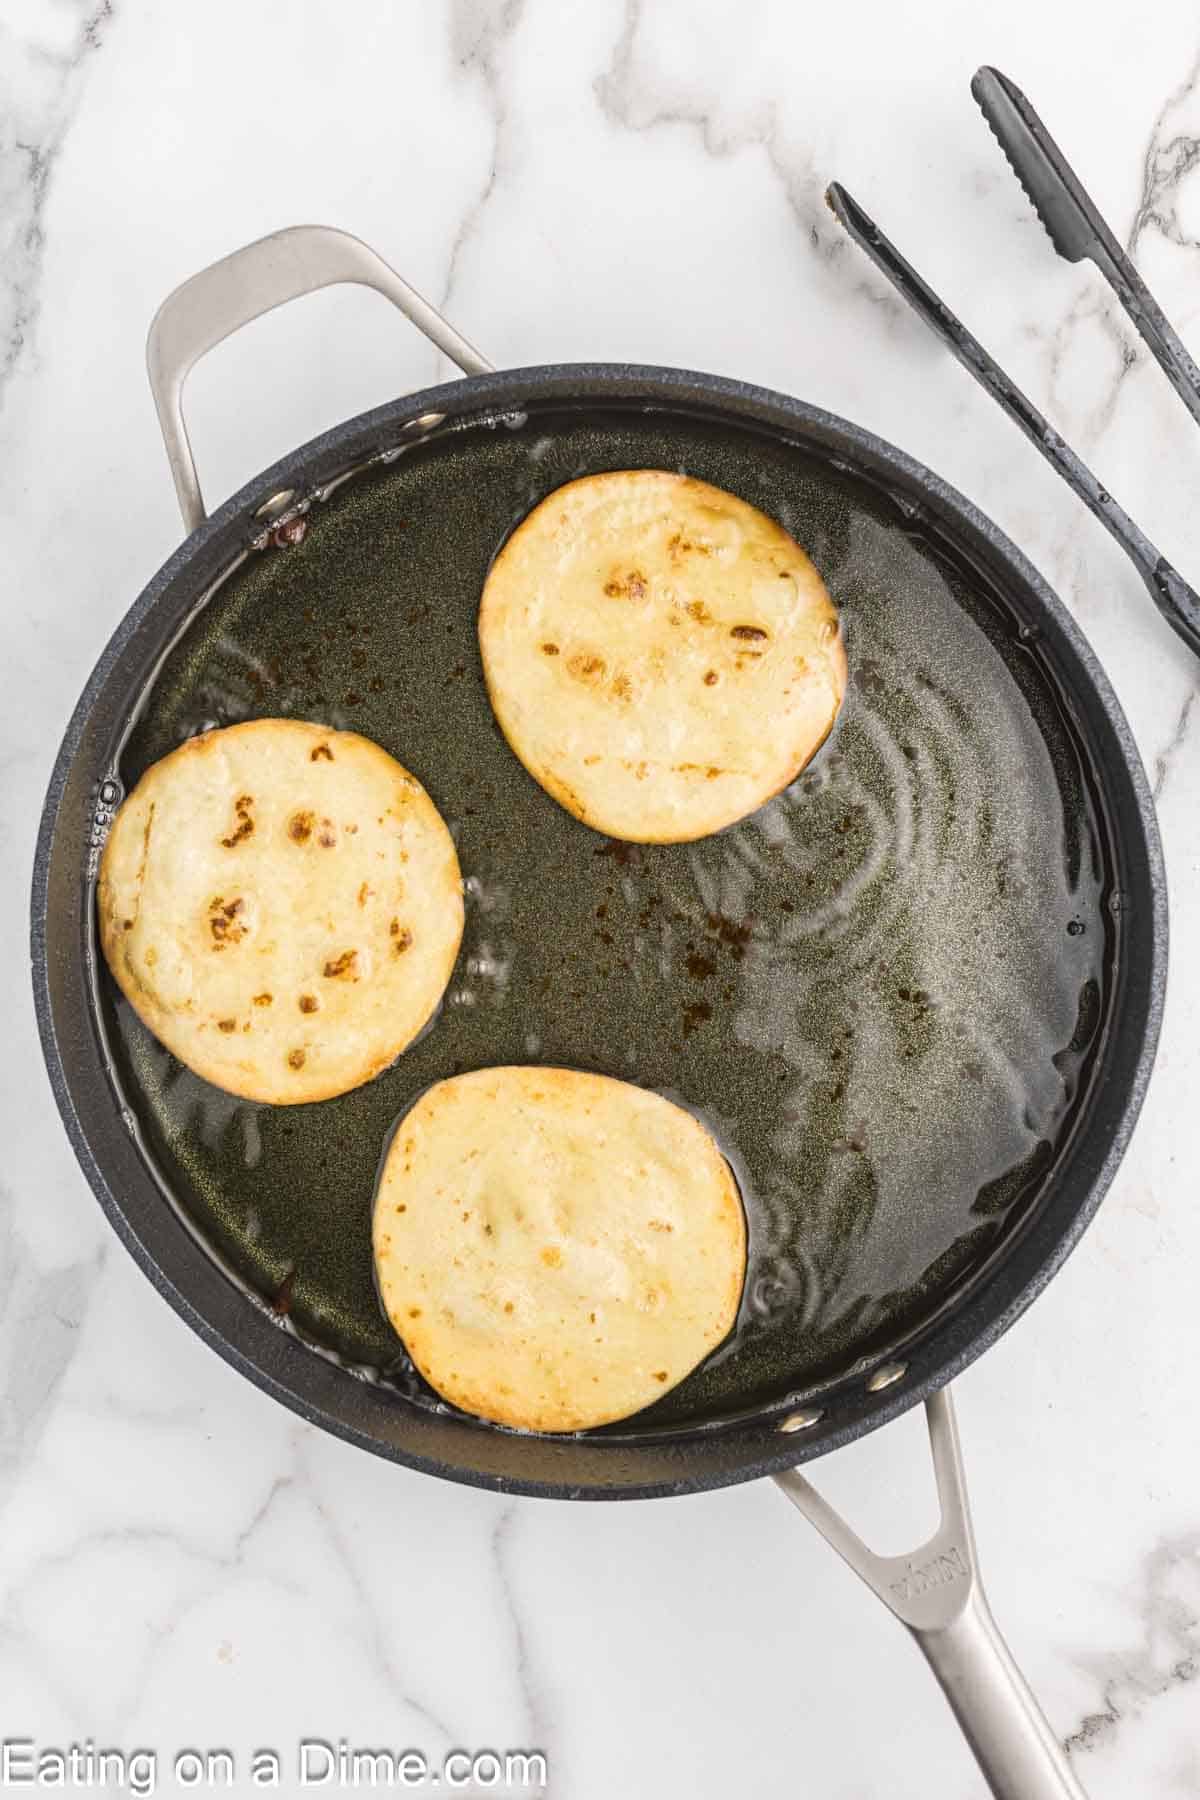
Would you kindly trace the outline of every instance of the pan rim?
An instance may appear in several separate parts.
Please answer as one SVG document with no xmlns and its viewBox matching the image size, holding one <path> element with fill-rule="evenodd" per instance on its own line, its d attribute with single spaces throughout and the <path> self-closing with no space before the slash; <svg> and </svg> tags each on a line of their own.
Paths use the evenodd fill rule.
<svg viewBox="0 0 1200 1800">
<path fill-rule="evenodd" d="M 130 607 L 101 654 L 70 719 L 53 768 L 39 829 L 32 892 L 32 969 L 39 1033 L 56 1102 L 84 1174 L 119 1236 L 157 1288 L 206 1343 L 259 1387 L 310 1422 L 402 1464 L 453 1480 L 506 1493 L 593 1499 L 645 1498 L 720 1487 L 796 1465 L 884 1424 L 956 1375 L 1001 1336 L 1055 1274 L 1093 1217 L 1128 1145 L 1149 1081 L 1162 1017 L 1167 957 L 1167 906 L 1162 854 L 1148 781 L 1123 712 L 1101 665 L 1070 613 L 1026 557 L 973 503 L 914 458 L 855 424 L 789 396 L 724 377 L 652 365 L 552 364 L 469 377 L 427 388 L 345 421 L 299 447 L 248 482 L 178 546 Z M 109 1180 L 78 1112 L 55 1018 L 50 959 L 63 949 L 49 935 L 51 862 L 64 794 L 96 704 L 139 629 L 204 550 L 232 542 L 264 498 L 320 464 L 433 410 L 461 416 L 518 406 L 527 397 L 580 399 L 583 387 L 595 397 L 626 401 L 642 393 L 662 405 L 715 407 L 732 423 L 765 425 L 839 443 L 855 468 L 885 470 L 929 499 L 959 542 L 981 544 L 1021 584 L 1059 636 L 1072 668 L 1098 706 L 1103 724 L 1089 723 L 1086 738 L 1106 730 L 1132 794 L 1137 830 L 1128 817 L 1114 836 L 1143 860 L 1151 910 L 1139 921 L 1148 958 L 1140 980 L 1138 1038 L 1124 1089 L 1104 1122 L 1104 1153 L 1066 1224 L 1058 1220 L 1027 1274 L 998 1308 L 986 1305 L 1011 1258 L 1003 1253 L 966 1308 L 987 1315 L 950 1354 L 932 1355 L 918 1373 L 809 1436 L 779 1436 L 775 1414 L 721 1426 L 720 1441 L 744 1453 L 715 1467 L 700 1457 L 674 1478 L 584 1482 L 513 1477 L 405 1449 L 346 1416 L 330 1386 L 355 1377 L 312 1355 L 243 1303 L 240 1342 L 193 1300 L 143 1239 Z M 591 1436 L 588 1457 L 637 1459 L 641 1446 Z M 693 1445 L 718 1438 L 701 1423 L 678 1439 L 683 1463 Z M 1078 1123 L 1081 1134 L 1099 1134 L 1093 1095 Z M 829 1382 L 831 1412 L 850 1382 Z M 558 1440 L 566 1452 L 581 1448 L 580 1438 Z M 298 1379 L 291 1358 L 304 1358 Z M 658 1461 L 673 1453 L 660 1443 Z"/>
</svg>

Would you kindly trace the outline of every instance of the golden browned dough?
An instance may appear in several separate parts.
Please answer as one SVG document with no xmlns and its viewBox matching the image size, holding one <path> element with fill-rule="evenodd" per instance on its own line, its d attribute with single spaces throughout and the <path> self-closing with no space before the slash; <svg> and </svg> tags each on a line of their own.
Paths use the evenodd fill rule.
<svg viewBox="0 0 1200 1800">
<path fill-rule="evenodd" d="M 745 1271 L 747 1229 L 733 1173 L 711 1136 L 688 1112 L 655 1094 L 615 1079 L 566 1069 L 515 1066 L 481 1070 L 440 1082 L 421 1097 L 395 1130 L 377 1195 L 372 1228 L 378 1284 L 388 1316 L 421 1373 L 442 1396 L 470 1413 L 508 1425 L 549 1432 L 573 1431 L 628 1417 L 671 1390 L 727 1336 L 736 1317 Z"/>
<path fill-rule="evenodd" d="M 175 1056 L 212 1083 L 246 1098 L 283 1105 L 329 1098 L 367 1081 L 394 1060 L 433 1015 L 449 979 L 463 932 L 463 894 L 458 862 L 448 830 L 420 783 L 377 745 L 360 736 L 297 720 L 251 721 L 190 739 L 149 769 L 118 811 L 101 859 L 98 892 L 100 941 L 110 969 L 139 1016 Z M 395 954 L 404 933 L 407 953 Z"/>
<path fill-rule="evenodd" d="M 479 639 L 489 695 L 504 736 L 530 773 L 572 814 L 599 831 L 630 841 L 671 842 L 701 838 L 745 817 L 794 779 L 829 733 L 845 691 L 846 663 L 835 609 L 812 562 L 782 527 L 746 502 L 710 484 L 663 470 L 610 472 L 572 482 L 550 494 L 521 524 L 499 553 L 485 583 L 479 614 Z"/>
</svg>

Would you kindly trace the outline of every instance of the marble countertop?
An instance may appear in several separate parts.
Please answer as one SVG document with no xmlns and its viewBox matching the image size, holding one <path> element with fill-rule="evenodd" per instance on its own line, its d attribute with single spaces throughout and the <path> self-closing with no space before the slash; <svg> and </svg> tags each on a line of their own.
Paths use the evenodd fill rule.
<svg viewBox="0 0 1200 1800">
<path fill-rule="evenodd" d="M 358 232 L 500 364 L 589 359 L 663 362 L 729 373 L 800 395 L 894 439 L 983 505 L 1033 558 L 1091 636 L 1127 711 L 1157 794 L 1173 907 L 1172 976 L 1158 1069 L 1130 1153 L 1095 1223 L 1042 1300 L 956 1387 L 981 1555 L 996 1616 L 1093 1797 L 1200 1795 L 1200 1440 L 1197 1433 L 1200 1083 L 1200 714 L 1197 665 L 1152 611 L 1136 575 L 1104 533 L 840 235 L 821 198 L 832 176 L 857 194 L 1185 573 L 1200 579 L 1200 438 L 1091 267 L 1057 260 L 970 99 L 969 75 L 985 59 L 1015 76 L 1044 114 L 1193 351 L 1200 352 L 1200 43 L 1194 7 L 1166 0 L 1146 30 L 1128 9 L 1015 1 L 989 18 L 952 0 L 812 10 L 770 0 L 452 0 L 171 8 L 146 0 L 7 0 L 0 25 L 0 504 L 6 702 L 1 729 L 4 942 L 0 1202 L 0 1738 L 155 1746 L 164 1793 L 180 1747 L 230 1747 L 246 1771 L 251 1750 L 318 1738 L 424 1749 L 542 1747 L 562 1799 L 787 1792 L 805 1800 L 976 1800 L 984 1785 L 915 1649 L 769 1483 L 671 1502 L 582 1507 L 492 1496 L 391 1467 L 306 1426 L 240 1379 L 181 1325 L 114 1240 L 71 1155 L 41 1070 L 23 949 L 35 822 L 62 727 L 102 645 L 181 533 L 143 368 L 146 323 L 169 288 L 229 249 L 282 225 L 317 220 Z M 194 446 L 213 499 L 322 426 L 445 374 L 431 350 L 371 294 L 340 289 L 261 321 L 204 362 L 189 388 Z M 919 1417 L 914 1416 L 816 1467 L 817 1479 L 885 1549 L 901 1549 L 929 1506 Z"/>
</svg>

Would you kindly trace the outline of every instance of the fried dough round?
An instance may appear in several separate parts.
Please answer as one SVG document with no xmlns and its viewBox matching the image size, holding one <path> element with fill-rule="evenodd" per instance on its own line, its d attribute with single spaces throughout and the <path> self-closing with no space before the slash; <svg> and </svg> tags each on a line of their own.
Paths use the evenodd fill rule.
<svg viewBox="0 0 1200 1800">
<path fill-rule="evenodd" d="M 213 731 L 187 741 L 149 769 L 117 813 L 99 867 L 98 909 L 102 950 L 119 985 L 144 1022 L 173 1054 L 203 1078 L 238 1096 L 278 1105 L 324 1100 L 358 1086 L 390 1064 L 431 1018 L 450 977 L 464 928 L 462 882 L 451 835 L 420 783 L 379 746 L 360 736 L 294 720 L 262 719 Z"/>
<path fill-rule="evenodd" d="M 481 654 L 492 707 L 509 745 L 534 778 L 573 815 L 600 832 L 631 841 L 662 843 L 700 839 L 745 817 L 794 779 L 823 741 L 835 720 L 846 685 L 846 663 L 835 608 L 809 558 L 779 524 L 740 499 L 710 484 L 667 471 L 636 469 L 581 478 L 553 492 L 529 514 L 498 554 L 483 589 L 479 618 Z"/>
<path fill-rule="evenodd" d="M 422 1375 L 446 1400 L 487 1420 L 543 1432 L 571 1432 L 628 1417 L 670 1391 L 728 1335 L 736 1316 L 745 1273 L 747 1229 L 734 1174 L 709 1133 L 686 1111 L 654 1093 L 608 1077 L 558 1068 L 512 1066 L 480 1070 L 440 1082 L 421 1097 L 395 1130 L 377 1193 L 373 1226 L 375 1265 L 383 1306 Z"/>
</svg>

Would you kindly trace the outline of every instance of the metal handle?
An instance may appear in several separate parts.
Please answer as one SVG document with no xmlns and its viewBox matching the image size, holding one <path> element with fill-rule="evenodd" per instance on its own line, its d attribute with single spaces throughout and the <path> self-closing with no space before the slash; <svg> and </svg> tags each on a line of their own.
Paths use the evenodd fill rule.
<svg viewBox="0 0 1200 1800">
<path fill-rule="evenodd" d="M 941 1516 L 939 1528 L 928 1542 L 907 1556 L 881 1557 L 872 1552 L 797 1469 L 775 1476 L 783 1491 L 917 1640 L 944 1692 L 997 1800 L 1085 1800 L 1084 1792 L 997 1629 L 981 1585 L 952 1402 L 948 1388 L 932 1395 L 925 1406 Z"/>
<path fill-rule="evenodd" d="M 150 382 L 185 526 L 190 532 L 205 520 L 205 509 L 182 409 L 182 390 L 190 370 L 205 353 L 242 326 L 287 301 L 338 283 L 354 283 L 371 287 L 393 302 L 437 348 L 467 374 L 487 372 L 493 367 L 439 313 L 358 238 L 328 227 L 304 226 L 281 230 L 233 252 L 174 289 L 158 310 L 148 333 L 147 362 Z"/>
</svg>

